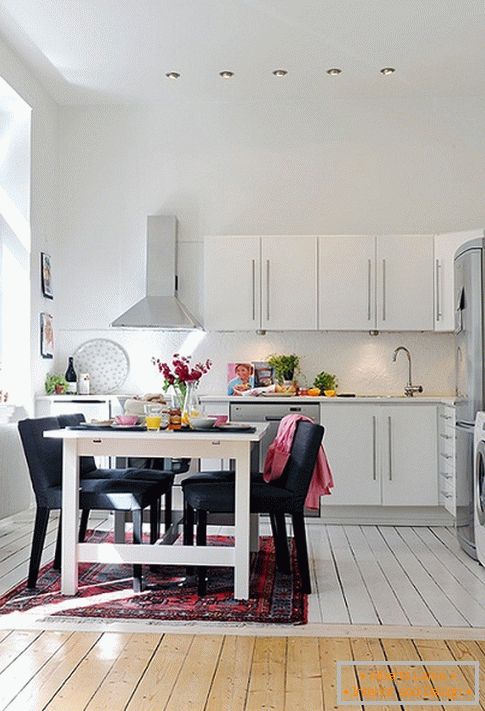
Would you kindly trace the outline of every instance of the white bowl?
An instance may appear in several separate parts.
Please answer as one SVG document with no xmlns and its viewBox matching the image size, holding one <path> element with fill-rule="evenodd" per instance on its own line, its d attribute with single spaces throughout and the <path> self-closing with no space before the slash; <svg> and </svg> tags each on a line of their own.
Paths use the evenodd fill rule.
<svg viewBox="0 0 485 711">
<path fill-rule="evenodd" d="M 190 427 L 198 429 L 211 429 L 215 424 L 217 418 L 201 417 L 192 417 L 189 421 Z"/>
</svg>

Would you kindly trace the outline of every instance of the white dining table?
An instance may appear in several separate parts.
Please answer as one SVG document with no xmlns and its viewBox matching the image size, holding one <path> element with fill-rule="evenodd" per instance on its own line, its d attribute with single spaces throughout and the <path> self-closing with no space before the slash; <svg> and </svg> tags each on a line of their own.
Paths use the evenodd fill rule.
<svg viewBox="0 0 485 711">
<path fill-rule="evenodd" d="M 45 437 L 61 439 L 63 444 L 62 499 L 62 546 L 61 591 L 63 595 L 75 595 L 78 590 L 78 566 L 80 562 L 116 563 L 158 565 L 213 566 L 228 566 L 234 568 L 234 595 L 236 599 L 249 599 L 250 531 L 250 463 L 252 446 L 260 441 L 269 425 L 258 423 L 251 432 L 144 431 L 59 429 L 44 432 Z M 235 505 L 234 546 L 139 545 L 126 543 L 78 543 L 79 494 L 79 460 L 81 456 L 205 458 L 233 459 L 235 463 Z"/>
</svg>

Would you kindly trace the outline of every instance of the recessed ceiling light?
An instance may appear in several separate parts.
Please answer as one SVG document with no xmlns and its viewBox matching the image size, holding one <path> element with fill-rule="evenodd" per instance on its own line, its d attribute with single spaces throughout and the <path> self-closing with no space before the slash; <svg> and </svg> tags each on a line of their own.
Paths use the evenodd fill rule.
<svg viewBox="0 0 485 711">
<path fill-rule="evenodd" d="M 385 67 L 380 70 L 380 73 L 386 76 L 386 75 L 390 75 L 394 73 L 396 71 L 395 68 L 391 67 Z"/>
<path fill-rule="evenodd" d="M 284 69 L 277 69 L 272 72 L 274 76 L 279 77 L 283 77 L 287 75 L 288 73 L 288 71 Z"/>
<path fill-rule="evenodd" d="M 180 73 L 172 71 L 173 72 L 167 72 L 165 76 L 170 79 L 177 79 L 180 77 Z"/>
<path fill-rule="evenodd" d="M 229 79 L 233 77 L 234 75 L 233 71 L 225 70 L 219 73 L 220 77 L 224 79 Z"/>
<path fill-rule="evenodd" d="M 335 67 L 327 70 L 327 74 L 334 76 L 338 75 L 342 73 L 342 69 Z"/>
</svg>

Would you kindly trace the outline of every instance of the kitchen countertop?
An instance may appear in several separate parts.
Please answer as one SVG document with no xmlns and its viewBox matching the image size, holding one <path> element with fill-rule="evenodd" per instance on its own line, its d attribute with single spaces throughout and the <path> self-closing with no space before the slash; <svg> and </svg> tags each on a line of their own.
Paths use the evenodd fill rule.
<svg viewBox="0 0 485 711">
<path fill-rule="evenodd" d="M 217 395 L 201 395 L 201 400 L 208 402 L 238 402 L 263 403 L 268 402 L 272 403 L 303 402 L 307 403 L 314 402 L 330 404 L 347 403 L 377 403 L 432 404 L 440 403 L 453 406 L 455 402 L 455 398 L 451 396 L 442 396 L 438 395 L 430 396 L 420 396 L 408 397 L 395 395 L 363 395 L 347 398 L 343 397 L 307 396 L 290 396 L 286 397 L 278 396 L 239 396 Z"/>
</svg>

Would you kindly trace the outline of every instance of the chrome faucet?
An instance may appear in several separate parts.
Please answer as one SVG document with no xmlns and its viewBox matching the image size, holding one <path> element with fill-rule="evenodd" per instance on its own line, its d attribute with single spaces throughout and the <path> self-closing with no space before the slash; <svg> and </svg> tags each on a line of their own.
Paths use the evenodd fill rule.
<svg viewBox="0 0 485 711">
<path fill-rule="evenodd" d="M 415 392 L 422 393 L 424 388 L 420 385 L 412 385 L 412 371 L 411 356 L 410 351 L 405 347 L 401 346 L 396 348 L 393 354 L 392 361 L 396 362 L 398 353 L 401 351 L 405 352 L 408 360 L 409 371 L 408 378 L 408 382 L 404 389 L 405 397 L 413 397 Z"/>
</svg>

